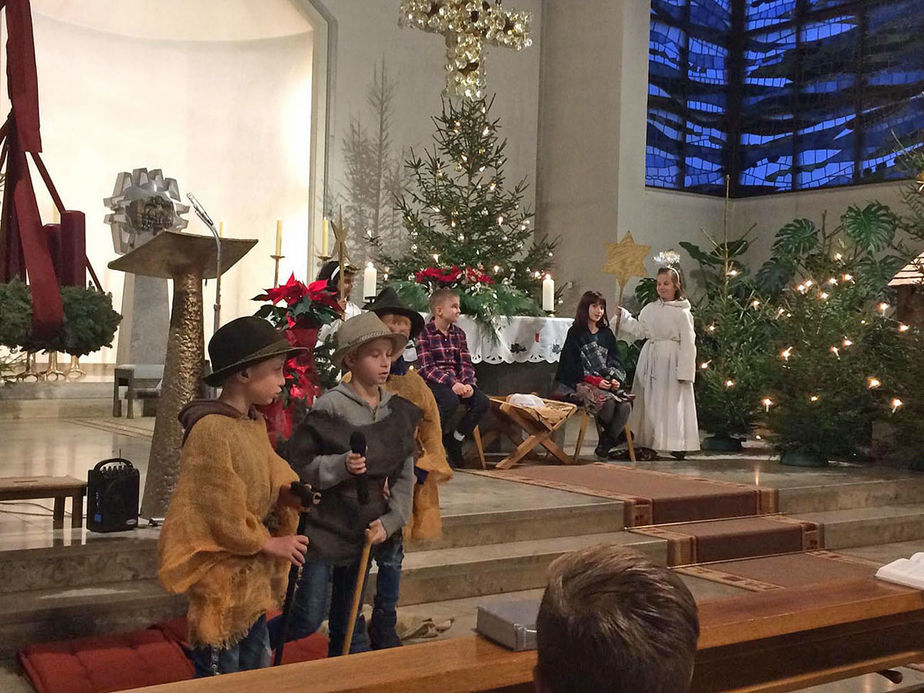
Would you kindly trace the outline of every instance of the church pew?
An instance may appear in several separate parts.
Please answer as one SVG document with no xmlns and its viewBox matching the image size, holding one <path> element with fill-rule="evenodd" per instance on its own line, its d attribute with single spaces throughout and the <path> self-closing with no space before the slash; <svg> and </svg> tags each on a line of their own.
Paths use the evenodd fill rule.
<svg viewBox="0 0 924 693">
<path fill-rule="evenodd" d="M 692 689 L 693 693 L 780 693 L 918 661 L 924 660 L 924 593 L 868 578 L 813 584 L 805 587 L 744 594 L 700 603 L 701 632 Z M 336 691 L 389 693 L 427 691 L 442 693 L 477 691 L 525 692 L 531 690 L 532 671 L 536 660 L 536 652 L 511 652 L 475 636 L 244 673 L 143 689 L 147 693 L 196 693 L 215 690 L 224 693 L 251 693 L 255 690 L 290 691 Z"/>
</svg>

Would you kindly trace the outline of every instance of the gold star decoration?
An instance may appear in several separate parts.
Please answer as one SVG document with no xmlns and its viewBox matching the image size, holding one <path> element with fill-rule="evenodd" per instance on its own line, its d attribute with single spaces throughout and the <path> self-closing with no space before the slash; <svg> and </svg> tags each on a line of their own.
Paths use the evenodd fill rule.
<svg viewBox="0 0 924 693">
<path fill-rule="evenodd" d="M 630 231 L 627 231 L 622 240 L 617 243 L 606 243 L 607 261 L 602 269 L 604 273 L 615 275 L 621 286 L 625 285 L 631 277 L 645 276 L 647 272 L 644 264 L 644 260 L 650 250 L 650 246 L 635 243 Z"/>
</svg>

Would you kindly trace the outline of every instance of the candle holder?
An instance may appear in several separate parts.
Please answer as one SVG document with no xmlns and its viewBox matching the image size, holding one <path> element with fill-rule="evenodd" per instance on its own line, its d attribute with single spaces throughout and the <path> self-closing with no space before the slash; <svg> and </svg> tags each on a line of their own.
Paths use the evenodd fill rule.
<svg viewBox="0 0 924 693">
<path fill-rule="evenodd" d="M 286 256 L 274 254 L 270 256 L 274 261 L 274 275 L 273 286 L 274 288 L 278 287 L 279 283 L 279 267 L 280 261 Z"/>
<path fill-rule="evenodd" d="M 48 365 L 46 370 L 42 371 L 38 374 L 41 380 L 54 381 L 66 379 L 65 373 L 59 368 L 57 352 L 49 352 Z"/>
<path fill-rule="evenodd" d="M 31 379 L 35 382 L 38 382 L 41 378 L 37 370 L 36 357 L 36 352 L 27 352 L 25 354 L 25 361 L 24 370 L 15 376 L 15 380 L 20 381 L 27 381 Z"/>
<path fill-rule="evenodd" d="M 69 368 L 65 372 L 65 380 L 73 381 L 81 379 L 86 376 L 86 372 L 81 369 L 78 356 L 72 355 Z"/>
</svg>

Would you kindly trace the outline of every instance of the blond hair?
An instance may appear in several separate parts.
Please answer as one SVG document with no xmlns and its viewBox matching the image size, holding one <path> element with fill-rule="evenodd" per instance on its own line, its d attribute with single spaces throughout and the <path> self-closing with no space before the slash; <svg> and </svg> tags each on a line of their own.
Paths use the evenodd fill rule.
<svg viewBox="0 0 924 693">
<path fill-rule="evenodd" d="M 548 690 L 557 693 L 580 691 L 584 693 L 683 693 L 689 689 L 699 631 L 696 605 L 690 592 L 677 575 L 666 568 L 655 564 L 637 552 L 616 546 L 601 545 L 563 555 L 550 565 L 548 582 L 537 619 L 538 675 Z"/>
<path fill-rule="evenodd" d="M 432 292 L 429 298 L 428 304 L 431 314 L 435 312 L 435 308 L 451 298 L 458 298 L 459 296 L 458 292 L 449 288 L 438 288 Z"/>
</svg>

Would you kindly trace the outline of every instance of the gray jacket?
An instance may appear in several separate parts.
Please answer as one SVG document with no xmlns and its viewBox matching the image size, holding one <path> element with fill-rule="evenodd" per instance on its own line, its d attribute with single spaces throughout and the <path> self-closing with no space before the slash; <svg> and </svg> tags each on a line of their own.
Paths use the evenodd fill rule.
<svg viewBox="0 0 924 693">
<path fill-rule="evenodd" d="M 389 403 L 397 395 L 380 387 L 380 400 L 378 406 L 373 408 L 359 396 L 349 384 L 341 383 L 318 399 L 312 407 L 312 412 L 331 414 L 344 420 L 352 426 L 366 426 L 380 421 L 393 413 Z M 388 537 L 400 530 L 409 520 L 413 503 L 414 469 L 414 457 L 413 450 L 406 458 L 399 474 L 389 479 L 390 496 L 387 502 L 387 511 L 380 518 Z M 304 464 L 293 464 L 302 479 L 321 491 L 323 497 L 325 489 L 330 489 L 353 477 L 348 471 L 346 465 L 348 452 L 336 454 L 317 454 Z"/>
</svg>

